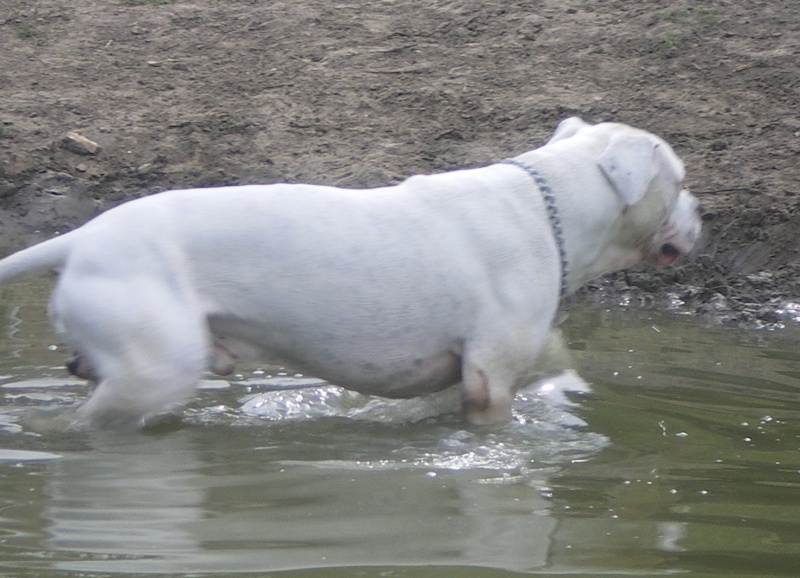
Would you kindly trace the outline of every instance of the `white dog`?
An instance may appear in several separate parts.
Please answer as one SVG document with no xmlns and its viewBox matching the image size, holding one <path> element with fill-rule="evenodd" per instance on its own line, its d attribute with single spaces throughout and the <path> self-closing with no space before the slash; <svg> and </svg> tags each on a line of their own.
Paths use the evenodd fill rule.
<svg viewBox="0 0 800 578">
<path fill-rule="evenodd" d="M 681 188 L 684 166 L 666 142 L 651 134 L 620 124 L 590 125 L 575 117 L 562 122 L 547 145 L 513 159 L 483 168 L 412 177 L 396 186 L 361 191 L 308 185 L 243 186 L 166 192 L 123 204 L 71 232 L 19 252 L 0 261 L 0 283 L 43 269 L 57 270 L 59 277 L 49 305 L 53 325 L 79 357 L 72 370 L 98 382 L 93 394 L 72 416 L 75 425 L 109 427 L 141 424 L 148 417 L 179 407 L 190 399 L 205 370 L 231 371 L 233 359 L 246 356 L 282 363 L 356 391 L 390 397 L 408 397 L 438 391 L 462 380 L 464 410 L 471 423 L 488 424 L 508 419 L 515 390 L 529 383 L 559 303 L 559 294 L 571 293 L 595 276 L 642 261 L 666 265 L 691 248 L 701 231 L 696 199 Z"/>
</svg>

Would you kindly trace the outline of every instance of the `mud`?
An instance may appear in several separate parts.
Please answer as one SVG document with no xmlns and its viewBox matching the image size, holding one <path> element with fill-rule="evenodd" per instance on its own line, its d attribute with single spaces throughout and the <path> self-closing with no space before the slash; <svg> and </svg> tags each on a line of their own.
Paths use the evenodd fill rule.
<svg viewBox="0 0 800 578">
<path fill-rule="evenodd" d="M 4 0 L 0 18 L 0 239 L 6 251 L 71 228 L 118 202 L 170 188 L 238 183 L 307 182 L 364 187 L 396 182 L 409 175 L 486 164 L 542 143 L 559 120 L 575 113 L 591 121 L 615 120 L 645 128 L 665 137 L 686 161 L 689 186 L 703 200 L 706 237 L 695 255 L 681 267 L 657 271 L 643 268 L 613 275 L 586 288 L 581 298 L 646 303 L 683 303 L 682 307 L 728 321 L 775 323 L 793 315 L 791 303 L 800 297 L 800 257 L 797 240 L 800 193 L 800 15 L 794 0 L 653 0 L 645 3 L 620 0 L 429 0 L 378 0 L 371 2 L 224 0 Z"/>
</svg>

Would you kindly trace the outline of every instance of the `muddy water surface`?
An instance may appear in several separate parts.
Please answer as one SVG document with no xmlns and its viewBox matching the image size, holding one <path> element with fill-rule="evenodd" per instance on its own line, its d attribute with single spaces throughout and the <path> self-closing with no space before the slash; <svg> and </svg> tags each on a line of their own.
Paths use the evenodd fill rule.
<svg viewBox="0 0 800 578">
<path fill-rule="evenodd" d="M 796 576 L 800 567 L 800 332 L 796 326 L 775 330 L 748 330 L 714 327 L 680 314 L 599 308 L 574 310 L 564 327 L 568 355 L 592 392 L 563 393 L 563 389 L 587 389 L 573 372 L 543 382 L 517 397 L 514 423 L 494 429 L 466 428 L 452 412 L 459 396 L 448 392 L 431 399 L 394 402 L 355 395 L 280 368 L 245 366 L 235 380 L 209 380 L 181 419 L 141 433 L 40 434 L 26 425 L 25 414 L 33 408 L 73 404 L 87 395 L 86 385 L 68 377 L 62 367 L 66 353 L 50 330 L 43 311 L 48 288 L 42 283 L 0 288 L 0 573 L 4 576 L 261 574 L 318 577 L 496 577 L 524 574 L 580 576 L 617 575 Z"/>
</svg>

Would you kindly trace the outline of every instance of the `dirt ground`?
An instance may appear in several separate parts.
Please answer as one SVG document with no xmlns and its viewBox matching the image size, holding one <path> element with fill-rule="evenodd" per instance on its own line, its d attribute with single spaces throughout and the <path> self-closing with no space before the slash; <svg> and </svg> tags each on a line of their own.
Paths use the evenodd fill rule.
<svg viewBox="0 0 800 578">
<path fill-rule="evenodd" d="M 368 2 L 310 0 L 3 0 L 0 20 L 0 239 L 6 251 L 71 228 L 125 199 L 175 187 L 279 181 L 374 186 L 398 181 L 409 175 L 491 163 L 542 144 L 559 120 L 574 113 L 591 121 L 616 120 L 651 130 L 667 139 L 687 163 L 689 187 L 703 200 L 706 236 L 697 254 L 681 267 L 655 271 L 642 268 L 611 276 L 586 288 L 583 297 L 662 303 L 679 300 L 688 308 L 726 320 L 776 322 L 787 316 L 785 303 L 800 298 L 800 256 L 797 239 L 800 222 L 800 17 L 795 0 L 426 0 L 375 0 Z M 96 149 L 64 138 L 73 131 L 100 146 Z"/>
</svg>

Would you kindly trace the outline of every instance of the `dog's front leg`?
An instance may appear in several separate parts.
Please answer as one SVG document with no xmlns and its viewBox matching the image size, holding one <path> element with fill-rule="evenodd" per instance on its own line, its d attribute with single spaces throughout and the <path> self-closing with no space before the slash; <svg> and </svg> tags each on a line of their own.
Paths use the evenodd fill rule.
<svg viewBox="0 0 800 578">
<path fill-rule="evenodd" d="M 462 365 L 463 409 L 467 420 L 473 425 L 488 425 L 507 422 L 512 418 L 512 404 L 517 390 L 533 381 L 537 362 L 548 336 L 549 323 L 538 322 L 525 324 L 509 323 L 496 323 L 479 333 L 480 338 L 464 345 Z"/>
</svg>

